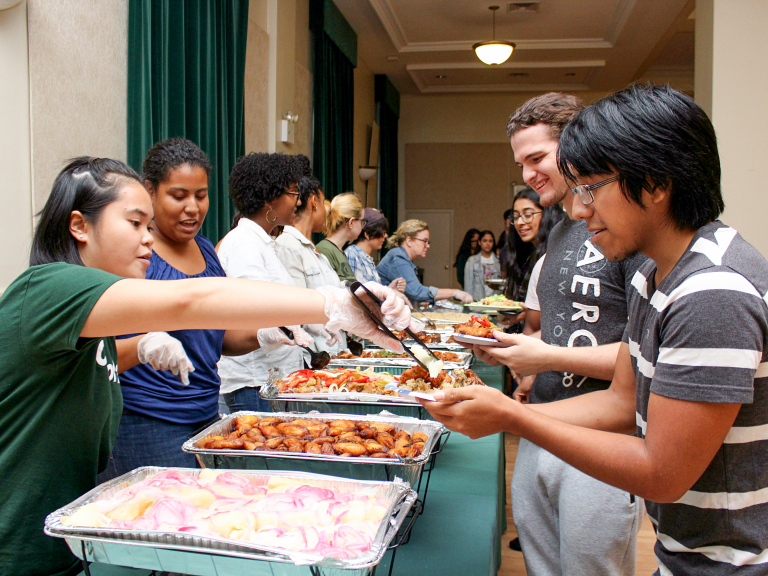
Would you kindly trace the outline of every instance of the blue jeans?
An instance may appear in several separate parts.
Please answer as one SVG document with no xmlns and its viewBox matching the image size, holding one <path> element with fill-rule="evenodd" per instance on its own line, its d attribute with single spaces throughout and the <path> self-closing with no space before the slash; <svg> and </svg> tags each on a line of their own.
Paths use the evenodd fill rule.
<svg viewBox="0 0 768 576">
<path fill-rule="evenodd" d="M 243 410 L 262 412 L 273 412 L 268 401 L 260 397 L 259 392 L 260 388 L 252 387 L 244 387 L 229 393 L 223 395 L 226 403 L 232 413 Z"/>
<path fill-rule="evenodd" d="M 183 424 L 173 423 L 130 412 L 124 412 L 121 418 L 117 436 L 107 468 L 97 478 L 100 483 L 110 480 L 141 466 L 153 466 L 194 468 L 199 467 L 195 456 L 182 451 L 181 446 L 186 440 L 213 423 L 218 421 L 218 417 L 202 423 Z"/>
</svg>

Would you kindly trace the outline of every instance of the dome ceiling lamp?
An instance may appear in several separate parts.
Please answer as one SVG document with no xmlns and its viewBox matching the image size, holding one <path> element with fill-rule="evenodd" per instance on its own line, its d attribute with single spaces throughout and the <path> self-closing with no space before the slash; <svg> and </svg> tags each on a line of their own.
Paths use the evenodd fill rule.
<svg viewBox="0 0 768 576">
<path fill-rule="evenodd" d="M 493 14 L 493 33 L 492 40 L 474 44 L 473 49 L 480 60 L 487 65 L 496 65 L 504 63 L 511 55 L 515 47 L 514 43 L 495 39 L 495 13 L 499 6 L 490 6 L 489 8 Z"/>
</svg>

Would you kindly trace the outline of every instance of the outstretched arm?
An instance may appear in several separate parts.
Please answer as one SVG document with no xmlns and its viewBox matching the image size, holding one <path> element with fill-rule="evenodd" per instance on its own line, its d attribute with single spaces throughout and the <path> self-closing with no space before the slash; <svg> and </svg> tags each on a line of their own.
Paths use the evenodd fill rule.
<svg viewBox="0 0 768 576">
<path fill-rule="evenodd" d="M 635 419 L 634 379 L 625 344 L 611 389 L 544 405 L 523 405 L 508 398 L 494 388 L 470 387 L 437 392 L 436 397 L 444 396 L 444 402 L 421 402 L 432 415 L 451 429 L 475 438 L 502 431 L 508 431 L 531 441 L 595 478 L 656 502 L 673 502 L 680 498 L 702 474 L 722 444 L 737 415 L 741 404 L 703 403 L 678 400 L 651 394 L 648 410 L 647 433 L 644 439 L 620 433 L 629 431 Z"/>
</svg>

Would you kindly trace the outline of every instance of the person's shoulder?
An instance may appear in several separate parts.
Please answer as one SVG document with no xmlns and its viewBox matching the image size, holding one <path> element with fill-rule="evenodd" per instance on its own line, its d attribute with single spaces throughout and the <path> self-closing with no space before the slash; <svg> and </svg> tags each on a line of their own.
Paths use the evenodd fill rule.
<svg viewBox="0 0 768 576">
<path fill-rule="evenodd" d="M 285 231 L 274 241 L 283 249 L 287 249 L 295 252 L 301 249 L 301 243 L 296 237 L 291 234 Z"/>
</svg>

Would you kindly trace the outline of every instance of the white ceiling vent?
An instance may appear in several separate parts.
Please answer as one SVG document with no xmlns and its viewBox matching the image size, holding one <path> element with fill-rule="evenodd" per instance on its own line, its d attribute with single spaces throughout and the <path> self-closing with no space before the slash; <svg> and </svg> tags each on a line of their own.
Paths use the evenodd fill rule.
<svg viewBox="0 0 768 576">
<path fill-rule="evenodd" d="M 539 6 L 540 2 L 536 1 L 528 1 L 526 2 L 509 2 L 507 5 L 507 13 L 515 13 L 522 14 L 539 13 Z"/>
</svg>

